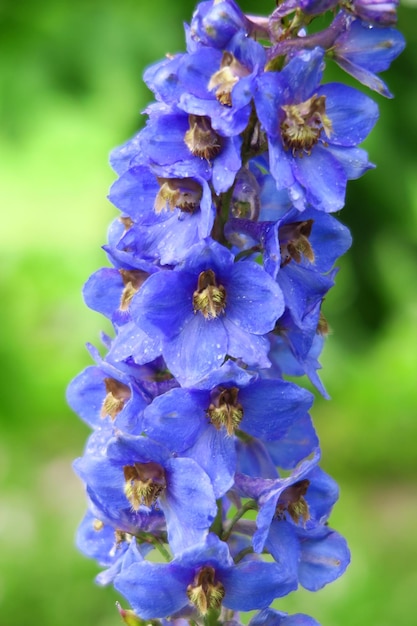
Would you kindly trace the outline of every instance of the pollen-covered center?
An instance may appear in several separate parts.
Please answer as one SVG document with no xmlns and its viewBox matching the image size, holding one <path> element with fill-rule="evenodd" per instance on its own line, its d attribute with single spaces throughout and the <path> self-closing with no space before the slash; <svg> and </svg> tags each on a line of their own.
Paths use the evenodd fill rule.
<svg viewBox="0 0 417 626">
<path fill-rule="evenodd" d="M 193 214 L 199 208 L 202 195 L 202 190 L 201 185 L 192 178 L 172 179 L 158 177 L 157 180 L 160 186 L 160 190 L 157 194 L 154 205 L 154 211 L 158 214 L 166 210 L 173 211 L 176 207 L 183 212 Z"/>
<path fill-rule="evenodd" d="M 191 603 L 193 603 L 203 616 L 211 609 L 219 609 L 225 594 L 225 590 L 223 584 L 215 579 L 215 569 L 210 566 L 205 566 L 198 571 L 194 577 L 194 581 L 187 586 L 187 595 Z"/>
<path fill-rule="evenodd" d="M 201 312 L 206 319 L 213 319 L 224 313 L 226 305 L 226 293 L 225 289 L 222 285 L 218 285 L 214 271 L 209 269 L 199 273 L 197 289 L 193 292 L 193 306 L 194 312 Z"/>
<path fill-rule="evenodd" d="M 206 116 L 199 116 L 189 114 L 189 130 L 185 133 L 184 140 L 185 143 L 193 155 L 199 157 L 209 160 L 217 156 L 221 150 L 222 146 L 222 138 L 212 129 L 210 119 Z"/>
<path fill-rule="evenodd" d="M 284 225 L 279 229 L 279 236 L 281 256 L 281 267 L 286 265 L 292 260 L 299 264 L 304 257 L 313 264 L 315 259 L 314 251 L 310 243 L 309 239 L 314 221 L 310 219 L 304 221 L 296 222 Z"/>
<path fill-rule="evenodd" d="M 329 334 L 330 330 L 328 322 L 321 310 L 320 313 L 316 331 L 316 333 L 324 337 L 325 337 Z"/>
<path fill-rule="evenodd" d="M 275 514 L 280 519 L 284 518 L 284 513 L 287 512 L 293 521 L 298 524 L 301 517 L 304 523 L 310 518 L 308 503 L 303 499 L 311 482 L 307 479 L 303 479 L 286 488 L 281 494 L 278 501 Z"/>
<path fill-rule="evenodd" d="M 212 394 L 211 403 L 207 410 L 207 414 L 212 424 L 219 430 L 224 426 L 229 436 L 233 435 L 235 430 L 238 428 L 244 413 L 242 405 L 238 401 L 238 395 L 239 389 L 234 386 L 229 388 L 216 388 Z"/>
<path fill-rule="evenodd" d="M 326 106 L 326 95 L 319 96 L 316 94 L 307 100 L 298 104 L 284 105 L 280 108 L 285 112 L 285 117 L 281 124 L 281 130 L 283 143 L 286 150 L 291 150 L 293 156 L 297 156 L 301 157 L 305 154 L 310 155 L 313 148 L 319 140 L 323 131 L 328 139 L 332 131 L 332 124 L 325 112 Z"/>
<path fill-rule="evenodd" d="M 218 101 L 223 105 L 228 106 L 232 106 L 232 98 L 231 93 L 234 86 L 239 80 L 241 78 L 250 74 L 250 71 L 242 64 L 241 64 L 231 52 L 225 51 L 223 54 L 219 70 L 212 75 L 207 88 L 211 91 L 215 89 L 215 95 Z"/>
<path fill-rule="evenodd" d="M 152 462 L 146 463 L 136 463 L 123 467 L 125 482 L 124 491 L 127 498 L 136 512 L 142 504 L 149 507 L 153 504 L 161 493 L 166 487 L 166 481 L 164 469 L 158 463 Z"/>
<path fill-rule="evenodd" d="M 119 307 L 121 311 L 126 311 L 129 307 L 131 301 L 133 297 L 149 274 L 140 270 L 133 270 L 119 269 L 119 272 L 123 281 L 124 287 L 121 297 Z"/>
<path fill-rule="evenodd" d="M 104 382 L 106 390 L 106 395 L 101 408 L 100 415 L 103 418 L 109 416 L 113 421 L 121 411 L 126 403 L 130 398 L 131 392 L 128 386 L 112 378 L 109 377 L 104 379 Z"/>
</svg>

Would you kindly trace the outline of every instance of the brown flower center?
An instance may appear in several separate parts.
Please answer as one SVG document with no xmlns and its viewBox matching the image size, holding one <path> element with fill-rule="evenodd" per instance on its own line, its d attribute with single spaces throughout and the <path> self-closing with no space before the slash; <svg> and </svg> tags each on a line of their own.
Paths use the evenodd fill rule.
<svg viewBox="0 0 417 626">
<path fill-rule="evenodd" d="M 276 507 L 276 515 L 279 519 L 283 519 L 285 511 L 289 514 L 292 520 L 297 524 L 298 524 L 301 517 L 304 523 L 310 518 L 309 509 L 308 505 L 304 497 L 310 484 L 309 479 L 303 479 L 286 488 L 281 494 Z"/>
<path fill-rule="evenodd" d="M 217 156 L 221 150 L 222 146 L 222 138 L 212 129 L 210 119 L 205 116 L 189 115 L 189 128 L 184 137 L 185 143 L 193 155 L 209 160 Z"/>
<path fill-rule="evenodd" d="M 123 467 L 125 482 L 124 492 L 127 498 L 136 512 L 142 504 L 149 507 L 153 504 L 161 493 L 166 487 L 166 482 L 164 469 L 157 463 L 153 462 L 147 463 L 135 463 L 132 465 Z"/>
<path fill-rule="evenodd" d="M 131 270 L 119 269 L 119 272 L 122 278 L 124 286 L 124 289 L 121 296 L 120 303 L 119 307 L 121 311 L 126 311 L 129 307 L 131 301 L 133 297 L 146 278 L 148 277 L 148 273 L 138 270 Z"/>
<path fill-rule="evenodd" d="M 293 155 L 301 157 L 305 154 L 310 155 L 313 148 L 319 140 L 323 131 L 328 139 L 332 130 L 332 125 L 330 120 L 325 113 L 325 107 L 326 95 L 319 96 L 316 94 L 304 102 L 298 104 L 284 105 L 281 107 L 285 114 L 285 117 L 281 124 L 281 130 L 283 143 L 286 150 L 291 150 Z"/>
<path fill-rule="evenodd" d="M 232 436 L 242 420 L 244 412 L 242 406 L 238 401 L 238 395 L 239 389 L 235 387 L 229 388 L 218 388 L 213 395 L 211 404 L 207 410 L 208 415 L 212 423 L 218 431 L 224 426 L 229 436 Z"/>
<path fill-rule="evenodd" d="M 110 377 L 104 379 L 105 388 L 107 392 L 101 408 L 100 416 L 104 418 L 108 415 L 113 421 L 121 411 L 126 403 L 130 398 L 131 392 L 128 386 Z"/>
<path fill-rule="evenodd" d="M 201 272 L 199 276 L 197 288 L 193 294 L 193 304 L 194 312 L 200 311 L 206 319 L 213 319 L 224 313 L 226 305 L 226 292 L 223 286 L 217 284 L 215 273 L 211 269 Z"/>
<path fill-rule="evenodd" d="M 177 179 L 170 179 L 158 177 L 157 179 L 160 186 L 160 189 L 156 197 L 154 205 L 154 209 L 157 214 L 167 210 L 173 210 L 178 207 L 182 212 L 193 214 L 199 207 L 202 196 L 202 190 L 201 185 L 191 178 Z"/>
<path fill-rule="evenodd" d="M 241 78 L 250 74 L 250 71 L 242 64 L 237 60 L 231 52 L 225 51 L 221 60 L 220 69 L 211 76 L 208 86 L 209 91 L 216 90 L 215 94 L 218 101 L 223 105 L 228 106 L 232 106 L 232 99 L 231 95 L 233 87 L 239 80 Z"/>
<path fill-rule="evenodd" d="M 187 595 L 191 603 L 195 605 L 203 616 L 211 609 L 219 609 L 225 594 L 225 589 L 221 582 L 215 580 L 215 571 L 213 567 L 209 566 L 205 566 L 196 573 L 193 583 L 189 584 L 187 588 Z"/>
<path fill-rule="evenodd" d="M 313 264 L 315 259 L 314 251 L 309 241 L 309 237 L 313 226 L 313 219 L 292 223 L 282 226 L 279 230 L 279 234 L 281 257 L 281 267 L 286 265 L 292 260 L 299 264 L 304 256 Z"/>
</svg>

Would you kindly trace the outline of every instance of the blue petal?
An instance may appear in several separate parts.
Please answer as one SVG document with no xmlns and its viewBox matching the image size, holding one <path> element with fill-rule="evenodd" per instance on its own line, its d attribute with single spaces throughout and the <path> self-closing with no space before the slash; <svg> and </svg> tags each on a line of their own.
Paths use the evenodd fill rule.
<svg viewBox="0 0 417 626">
<path fill-rule="evenodd" d="M 234 475 L 236 467 L 236 454 L 234 437 L 228 436 L 224 428 L 217 430 L 213 425 L 209 424 L 200 433 L 200 435 L 195 444 L 184 453 L 187 457 L 191 457 L 203 468 L 210 478 L 214 491 L 216 499 L 222 497 L 233 485 Z"/>
<path fill-rule="evenodd" d="M 169 338 L 178 334 L 190 320 L 194 319 L 192 301 L 192 295 L 195 288 L 195 278 L 185 273 L 179 273 L 171 271 L 160 271 L 147 279 L 139 291 L 133 298 L 131 302 L 131 316 L 140 328 L 150 335 L 157 332 L 159 336 Z"/>
<path fill-rule="evenodd" d="M 181 552 L 185 549 L 202 541 L 207 533 L 209 528 L 213 522 L 217 512 L 216 498 L 209 478 L 202 468 L 191 458 L 172 458 L 167 465 L 167 473 L 168 485 L 165 494 L 160 497 L 160 505 L 165 514 L 167 525 L 169 542 L 174 554 Z"/>
<path fill-rule="evenodd" d="M 181 388 L 177 388 L 156 397 L 153 401 L 144 411 L 144 431 L 147 435 L 165 445 L 169 445 L 174 452 L 181 452 L 193 445 L 203 426 L 207 427 L 207 422 L 205 400 L 207 396 L 207 392 L 191 392 Z"/>
<path fill-rule="evenodd" d="M 207 375 L 211 370 L 216 369 L 222 364 L 227 352 L 227 335 L 222 318 L 205 319 L 202 314 L 198 313 L 188 318 L 186 325 L 179 334 L 164 345 L 163 354 L 168 367 L 172 373 L 178 380 L 182 386 L 191 386 L 200 379 Z"/>
<path fill-rule="evenodd" d="M 133 322 L 129 322 L 118 330 L 117 336 L 113 341 L 107 357 L 111 361 L 117 362 L 126 360 L 131 356 L 138 365 L 152 362 L 156 358 L 161 355 L 162 347 L 160 338 L 154 335 L 148 335 Z"/>
<path fill-rule="evenodd" d="M 264 368 L 269 368 L 271 364 L 267 356 L 270 349 L 270 344 L 267 338 L 263 336 L 259 336 L 251 334 L 235 325 L 225 317 L 224 324 L 227 331 L 228 339 L 227 354 L 241 360 L 247 365 L 251 367 Z"/>
<path fill-rule="evenodd" d="M 175 563 L 164 564 L 145 562 L 135 563 L 120 573 L 114 581 L 115 588 L 126 598 L 133 609 L 143 620 L 167 617 L 178 611 L 189 603 L 186 593 L 187 586 L 192 580 L 192 573 L 187 569 Z"/>
<path fill-rule="evenodd" d="M 292 615 L 271 609 L 264 609 L 259 613 L 249 622 L 249 626 L 321 626 L 316 620 L 309 616 L 300 613 Z"/>
<path fill-rule="evenodd" d="M 95 494 L 99 501 L 106 503 L 111 503 L 111 508 L 115 511 L 129 508 L 130 504 L 124 493 L 124 478 L 122 469 L 111 465 L 106 458 L 94 457 L 86 454 L 85 456 L 75 461 L 73 465 L 74 469 L 83 481 L 87 484 L 89 489 Z"/>
<path fill-rule="evenodd" d="M 294 384 L 279 380 L 260 380 L 239 391 L 239 402 L 243 405 L 244 415 L 241 425 L 242 430 L 261 439 L 279 439 L 295 421 L 303 416 L 311 406 L 314 398 L 312 394 Z"/>
<path fill-rule="evenodd" d="M 226 287 L 227 300 L 226 307 L 226 313 L 229 320 L 239 327 L 251 333 L 260 335 L 265 334 L 274 328 L 276 322 L 283 312 L 284 308 L 284 300 L 280 289 L 276 282 L 266 273 L 261 266 L 250 261 L 240 261 L 233 266 L 230 278 Z"/>
<path fill-rule="evenodd" d="M 90 308 L 101 313 L 111 320 L 115 311 L 120 305 L 120 299 L 124 288 L 124 284 L 119 270 L 112 268 L 102 268 L 91 275 L 83 289 L 83 296 L 86 304 Z"/>
<path fill-rule="evenodd" d="M 329 139 L 329 143 L 349 147 L 355 146 L 363 141 L 368 135 L 374 126 L 379 116 L 378 106 L 373 100 L 361 92 L 349 86 L 335 83 L 330 83 L 322 86 L 318 91 L 319 95 L 326 95 L 326 114 L 331 121 L 332 129 Z"/>
<path fill-rule="evenodd" d="M 297 420 L 287 432 L 284 438 L 274 442 L 269 441 L 265 443 L 268 451 L 276 465 L 285 469 L 292 469 L 303 459 L 310 455 L 319 443 L 318 438 L 313 426 L 310 415 L 304 415 L 301 419 Z"/>
<path fill-rule="evenodd" d="M 318 144 L 313 149 L 312 155 L 304 158 L 298 158 L 294 160 L 293 169 L 295 175 L 300 184 L 306 189 L 306 199 L 314 208 L 328 212 L 333 212 L 339 210 L 344 207 L 347 177 L 343 169 L 330 152 Z"/>
<path fill-rule="evenodd" d="M 284 92 L 287 95 L 285 104 L 301 103 L 310 98 L 317 88 L 321 81 L 324 68 L 324 50 L 318 47 L 311 50 L 305 50 L 296 55 L 284 68 L 281 72 L 288 82 L 289 89 Z"/>
<path fill-rule="evenodd" d="M 233 610 L 242 611 L 249 611 L 255 609 L 266 608 L 275 598 L 283 596 L 297 588 L 297 581 L 286 568 L 275 563 L 268 563 L 260 561 L 248 560 L 240 563 L 223 574 L 221 578 L 225 588 L 224 606 Z"/>
<path fill-rule="evenodd" d="M 316 539 L 306 537 L 301 544 L 301 554 L 299 566 L 299 580 L 301 585 L 310 591 L 316 591 L 341 576 L 346 569 L 350 561 L 350 553 L 344 538 L 336 532 L 329 530 L 322 536 Z"/>
<path fill-rule="evenodd" d="M 236 445 L 237 458 L 236 465 L 236 472 L 253 477 L 258 477 L 274 479 L 278 478 L 277 470 L 273 461 L 264 443 L 252 437 L 249 441 L 243 441 L 237 438 Z"/>
<path fill-rule="evenodd" d="M 393 28 L 369 28 L 368 24 L 363 23 L 359 20 L 355 20 L 347 31 L 338 38 L 335 45 L 335 60 L 340 63 L 341 58 L 349 61 L 352 65 L 361 67 L 367 70 L 371 73 L 375 73 L 387 70 L 394 59 L 401 53 L 405 46 L 405 41 L 403 36 L 400 32 Z"/>
<path fill-rule="evenodd" d="M 66 399 L 72 410 L 76 413 L 90 426 L 94 428 L 100 425 L 101 420 L 100 413 L 105 395 L 105 389 L 104 380 L 106 376 L 100 369 L 94 366 L 90 366 L 84 370 L 74 379 L 70 383 L 67 389 Z"/>
</svg>

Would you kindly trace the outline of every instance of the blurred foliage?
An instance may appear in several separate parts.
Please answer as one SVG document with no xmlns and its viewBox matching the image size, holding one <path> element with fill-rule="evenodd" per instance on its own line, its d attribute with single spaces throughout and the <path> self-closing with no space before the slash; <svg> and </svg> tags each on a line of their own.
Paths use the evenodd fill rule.
<svg viewBox="0 0 417 626">
<path fill-rule="evenodd" d="M 71 471 L 71 460 L 80 454 L 89 430 L 69 411 L 64 398 L 66 383 L 91 361 L 83 345 L 88 341 L 99 344 L 99 331 L 108 326 L 82 303 L 81 286 L 91 273 L 107 262 L 102 249 L 108 224 L 117 213 L 104 197 L 114 176 L 106 164 L 109 149 L 123 142 L 144 122 L 139 114 L 152 96 L 140 80 L 144 67 L 168 53 L 184 50 L 181 22 L 189 19 L 195 0 L 120 0 L 113 2 L 102 0 L 4 0 L 0 5 L 0 144 L 2 227 L 0 233 L 0 327 L 2 331 L 0 393 L 0 625 L 5 626 L 32 624 L 47 626 L 110 626 L 121 622 L 113 607 L 116 594 L 91 583 L 98 568 L 74 549 L 73 536 L 84 509 L 83 489 Z M 417 14 L 411 5 L 401 6 L 398 20 L 409 46 L 385 77 L 396 98 L 387 102 L 373 94 L 381 108 L 381 120 L 366 145 L 377 168 L 349 186 L 348 203 L 340 217 L 353 231 L 354 247 L 341 261 L 336 287 L 326 300 L 325 311 L 333 331 L 323 356 L 323 378 L 333 398 L 329 403 L 318 398 L 313 413 L 323 444 L 324 467 L 341 483 L 342 495 L 331 523 L 347 536 L 353 552 L 353 565 L 341 580 L 317 594 L 297 593 L 277 604 L 285 610 L 310 612 L 326 626 L 368 624 L 407 626 L 413 623 L 417 547 L 413 536 L 417 513 L 416 463 L 417 353 L 417 282 L 415 278 L 417 238 L 417 121 L 414 113 L 417 101 Z M 241 7 L 250 12 L 267 12 L 274 4 L 271 0 L 245 1 Z M 332 68 L 329 79 L 341 76 Z"/>
</svg>

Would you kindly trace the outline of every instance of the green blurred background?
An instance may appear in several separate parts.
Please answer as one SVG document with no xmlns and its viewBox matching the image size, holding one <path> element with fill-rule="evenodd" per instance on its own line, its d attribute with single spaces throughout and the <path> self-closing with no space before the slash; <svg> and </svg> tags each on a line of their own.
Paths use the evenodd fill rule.
<svg viewBox="0 0 417 626">
<path fill-rule="evenodd" d="M 100 246 L 105 242 L 107 225 L 117 213 L 105 198 L 114 176 L 107 165 L 109 149 L 123 142 L 143 123 L 138 114 L 152 97 L 140 80 L 144 67 L 168 53 L 184 50 L 182 23 L 190 18 L 195 0 L 120 0 L 112 2 L 104 0 L 4 0 L 0 5 L 0 194 L 2 221 L 0 236 L 0 360 L 0 626 L 112 626 L 121 622 L 113 606 L 117 595 L 92 583 L 98 567 L 75 550 L 74 533 L 85 507 L 83 489 L 72 473 L 71 460 L 81 454 L 89 430 L 66 406 L 64 395 L 67 382 L 91 361 L 84 347 L 87 340 L 97 343 L 104 321 L 82 303 L 81 287 L 91 273 L 107 262 Z M 333 399 L 329 403 L 318 398 L 313 412 L 323 445 L 323 465 L 341 484 L 341 496 L 330 522 L 348 538 L 354 558 L 345 577 L 316 594 L 299 591 L 278 604 L 283 610 L 311 613 L 325 626 L 412 626 L 415 622 L 415 595 L 417 588 L 417 453 L 417 182 L 417 79 L 417 13 L 410 3 L 399 9 L 399 24 L 407 39 L 408 48 L 385 77 L 397 98 L 388 102 L 377 96 L 382 117 L 366 147 L 378 168 L 349 186 L 348 205 L 340 218 L 352 228 L 355 246 L 342 261 L 336 287 L 326 300 L 325 311 L 332 329 L 323 358 L 323 379 Z M 270 11 L 275 2 L 246 0 L 242 8 L 254 12 Z"/>
</svg>

